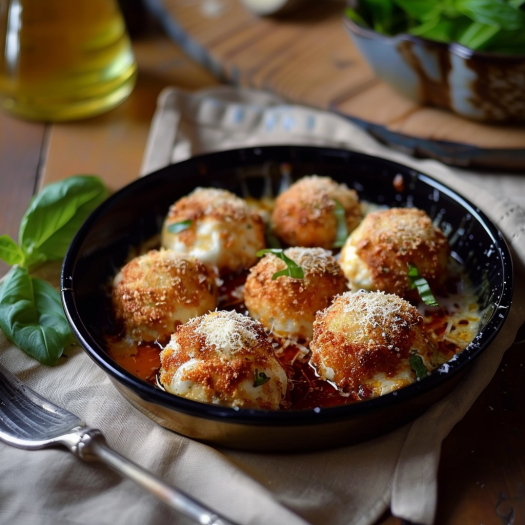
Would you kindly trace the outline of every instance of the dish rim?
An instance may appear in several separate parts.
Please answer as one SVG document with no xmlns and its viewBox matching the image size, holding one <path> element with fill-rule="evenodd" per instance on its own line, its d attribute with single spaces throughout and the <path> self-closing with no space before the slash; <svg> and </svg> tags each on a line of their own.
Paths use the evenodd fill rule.
<svg viewBox="0 0 525 525">
<path fill-rule="evenodd" d="M 402 403 L 438 387 L 463 370 L 471 362 L 484 352 L 504 326 L 510 308 L 514 286 L 514 280 L 511 254 L 503 235 L 487 215 L 455 190 L 415 168 L 378 156 L 370 155 L 349 149 L 302 145 L 281 145 L 239 148 L 197 155 L 179 163 L 171 164 L 136 180 L 128 184 L 106 199 L 89 217 L 76 234 L 64 258 L 61 275 L 61 297 L 67 320 L 83 349 L 109 376 L 131 390 L 144 400 L 174 411 L 197 417 L 233 424 L 264 425 L 279 427 L 326 424 L 351 418 L 354 414 L 371 413 Z M 499 250 L 502 267 L 502 290 L 494 313 L 473 342 L 481 341 L 475 347 L 471 344 L 451 361 L 446 363 L 422 380 L 385 395 L 365 401 L 320 409 L 282 410 L 271 411 L 228 407 L 219 405 L 210 405 L 182 398 L 158 389 L 130 373 L 111 359 L 107 352 L 96 340 L 84 324 L 76 306 L 72 278 L 82 243 L 100 217 L 128 192 L 132 192 L 137 187 L 154 184 L 156 178 L 164 177 L 165 172 L 174 170 L 178 166 L 221 155 L 245 152 L 245 160 L 251 152 L 256 158 L 262 151 L 311 149 L 337 152 L 387 164 L 396 169 L 411 170 L 425 183 L 446 195 L 473 217 L 483 227 Z M 446 365 L 447 371 L 439 372 Z"/>
</svg>

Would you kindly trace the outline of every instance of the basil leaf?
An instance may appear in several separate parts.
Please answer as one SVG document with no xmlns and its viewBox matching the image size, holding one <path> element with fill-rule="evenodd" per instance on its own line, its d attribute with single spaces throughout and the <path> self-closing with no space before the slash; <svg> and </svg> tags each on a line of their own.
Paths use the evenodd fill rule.
<svg viewBox="0 0 525 525">
<path fill-rule="evenodd" d="M 348 7 L 345 11 L 347 17 L 349 18 L 361 27 L 370 28 L 370 27 L 367 21 L 358 13 L 353 9 L 349 8 Z"/>
<path fill-rule="evenodd" d="M 512 30 L 523 29 L 525 26 L 525 13 L 512 5 L 501 0 L 456 0 L 455 7 L 459 12 L 464 14 L 470 18 L 475 22 L 482 24 L 496 27 L 507 30 Z"/>
<path fill-rule="evenodd" d="M 428 373 L 428 372 L 421 357 L 418 354 L 414 353 L 410 357 L 409 362 L 413 370 L 415 371 L 417 379 L 419 380 L 425 377 Z"/>
<path fill-rule="evenodd" d="M 30 277 L 26 269 L 19 267 L 15 267 L 10 270 L 0 290 L 0 327 L 11 341 L 28 354 L 43 364 L 51 366 L 55 364 L 66 346 L 74 340 L 61 305 L 60 295 L 51 285 L 40 279 Z"/>
<path fill-rule="evenodd" d="M 25 257 L 23 252 L 13 239 L 8 235 L 2 235 L 0 238 L 0 258 L 8 264 L 12 266 L 19 264 L 19 265 L 23 264 Z"/>
<path fill-rule="evenodd" d="M 254 380 L 253 387 L 256 387 L 261 386 L 270 380 L 270 377 L 268 376 L 263 372 L 258 373 L 258 369 L 254 369 Z"/>
<path fill-rule="evenodd" d="M 417 288 L 419 294 L 424 303 L 430 306 L 439 306 L 439 305 L 432 293 L 429 285 L 426 279 L 420 276 L 419 272 L 416 266 L 408 264 L 409 269 L 408 274 L 410 285 L 410 289 Z"/>
<path fill-rule="evenodd" d="M 474 22 L 467 29 L 458 40 L 458 43 L 475 50 L 479 49 L 486 45 L 500 30 L 496 27 Z"/>
<path fill-rule="evenodd" d="M 186 220 L 178 222 L 172 223 L 167 226 L 167 231 L 170 233 L 177 234 L 187 229 L 191 226 L 192 222 L 191 220 Z"/>
<path fill-rule="evenodd" d="M 108 192 L 102 181 L 96 176 L 74 176 L 44 187 L 31 201 L 27 210 L 22 219 L 19 234 L 19 244 L 26 255 L 26 265 L 30 265 L 47 260 L 58 260 L 64 257 L 72 239 L 80 227 L 94 209 L 106 199 Z"/>
<path fill-rule="evenodd" d="M 271 253 L 275 255 L 285 262 L 287 266 L 287 268 L 277 272 L 273 274 L 272 279 L 273 280 L 277 279 L 280 276 L 288 276 L 293 278 L 302 279 L 304 278 L 304 273 L 303 269 L 299 266 L 291 259 L 285 255 L 283 249 L 264 249 L 257 252 L 257 257 L 261 257 L 267 253 Z"/>
<path fill-rule="evenodd" d="M 337 225 L 336 238 L 332 247 L 339 248 L 343 247 L 345 243 L 348 236 L 348 230 L 346 220 L 346 212 L 343 206 L 338 200 L 334 200 L 335 203 L 334 212 L 337 221 Z"/>
<path fill-rule="evenodd" d="M 399 6 L 409 16 L 419 20 L 426 21 L 438 17 L 441 11 L 441 2 L 425 0 L 393 0 L 393 3 Z"/>
<path fill-rule="evenodd" d="M 394 5 L 390 0 L 366 0 L 366 6 L 369 16 L 372 20 L 373 29 L 379 32 L 388 33 L 390 30 L 390 26 L 392 22 Z"/>
</svg>

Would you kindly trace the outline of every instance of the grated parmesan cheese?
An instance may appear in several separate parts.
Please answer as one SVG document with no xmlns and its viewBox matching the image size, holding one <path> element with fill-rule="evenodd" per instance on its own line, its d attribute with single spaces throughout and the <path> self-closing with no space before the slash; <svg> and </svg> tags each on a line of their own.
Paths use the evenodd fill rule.
<svg viewBox="0 0 525 525">
<path fill-rule="evenodd" d="M 196 325 L 194 329 L 195 334 L 204 336 L 206 347 L 214 346 L 217 350 L 230 355 L 237 353 L 247 347 L 253 347 L 257 345 L 258 341 L 258 335 L 256 330 L 254 329 L 255 321 L 241 314 L 231 311 L 219 311 L 204 317 L 192 320 Z"/>
</svg>

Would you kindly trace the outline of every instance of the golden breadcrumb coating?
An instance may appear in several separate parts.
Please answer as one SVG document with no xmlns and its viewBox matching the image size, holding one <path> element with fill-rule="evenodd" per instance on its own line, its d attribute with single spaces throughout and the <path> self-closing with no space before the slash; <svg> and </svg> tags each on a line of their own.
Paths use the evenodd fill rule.
<svg viewBox="0 0 525 525">
<path fill-rule="evenodd" d="M 265 247 L 264 224 L 260 214 L 249 208 L 244 200 L 225 190 L 210 188 L 198 188 L 171 206 L 162 230 L 162 246 L 179 252 L 190 254 L 207 263 L 216 266 L 221 276 L 247 269 L 257 262 L 256 252 Z M 169 231 L 170 225 L 189 221 L 189 227 L 177 233 Z"/>
<path fill-rule="evenodd" d="M 272 223 L 276 235 L 289 246 L 294 246 L 332 248 L 336 239 L 337 230 L 336 201 L 340 203 L 345 211 L 347 229 L 350 234 L 362 220 L 363 214 L 356 191 L 350 189 L 344 184 L 339 184 L 329 177 L 309 176 L 298 180 L 287 190 L 278 196 L 272 216 Z"/>
<path fill-rule="evenodd" d="M 416 381 L 416 375 L 410 363 L 411 354 L 420 356 L 425 367 L 430 371 L 434 366 L 435 350 L 428 341 L 423 330 L 423 319 L 416 308 L 396 295 L 379 292 L 370 292 L 360 291 L 356 293 L 348 292 L 336 298 L 331 306 L 318 314 L 314 323 L 314 335 L 310 347 L 312 354 L 310 362 L 322 379 L 332 382 L 341 392 L 356 395 L 361 399 L 375 397 L 407 385 Z"/>
<path fill-rule="evenodd" d="M 250 272 L 245 285 L 244 294 L 244 301 L 251 316 L 261 322 L 267 330 L 279 336 L 308 342 L 312 338 L 313 324 L 316 312 L 327 307 L 334 296 L 347 290 L 346 279 L 339 265 L 330 252 L 320 248 L 303 248 L 295 247 L 285 250 L 285 254 L 304 270 L 304 278 L 300 279 L 284 276 L 273 279 L 275 273 L 286 268 L 285 262 L 273 254 L 267 253 Z"/>
<path fill-rule="evenodd" d="M 160 382 L 168 392 L 197 401 L 235 407 L 275 410 L 279 408 L 286 395 L 287 383 L 286 373 L 275 357 L 272 345 L 261 324 L 239 313 L 222 311 L 217 311 L 194 319 L 178 327 L 170 342 L 161 353 Z"/>
<path fill-rule="evenodd" d="M 169 250 L 151 250 L 146 254 L 135 258 L 124 266 L 114 279 L 112 294 L 112 302 L 116 320 L 123 324 L 127 337 L 137 342 L 167 341 L 178 325 L 216 308 L 218 292 L 215 272 L 200 261 L 188 255 L 175 253 Z"/>
<path fill-rule="evenodd" d="M 447 266 L 450 250 L 447 239 L 438 227 L 434 226 L 431 220 L 424 211 L 413 208 L 393 208 L 370 213 L 346 241 L 341 253 L 340 263 L 353 289 L 381 290 L 390 293 L 394 293 L 404 298 L 416 301 L 420 299 L 416 289 L 411 291 L 407 265 L 411 264 L 417 267 L 419 274 L 427 280 L 432 291 L 437 292 L 447 278 Z"/>
</svg>

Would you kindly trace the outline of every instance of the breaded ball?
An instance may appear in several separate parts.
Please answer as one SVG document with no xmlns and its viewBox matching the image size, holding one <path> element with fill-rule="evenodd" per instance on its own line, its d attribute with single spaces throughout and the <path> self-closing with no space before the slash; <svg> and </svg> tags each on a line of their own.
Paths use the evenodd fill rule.
<svg viewBox="0 0 525 525">
<path fill-rule="evenodd" d="M 260 215 L 249 208 L 244 200 L 227 191 L 213 188 L 197 188 L 189 195 L 181 199 L 171 206 L 162 230 L 162 246 L 181 253 L 187 253 L 217 268 L 221 276 L 247 269 L 257 262 L 256 253 L 265 247 L 264 224 Z M 180 224 L 186 228 L 178 233 L 174 232 Z"/>
<path fill-rule="evenodd" d="M 161 360 L 160 381 L 168 392 L 196 401 L 233 407 L 277 410 L 285 397 L 287 389 L 287 376 L 274 354 L 272 345 L 261 324 L 241 314 L 235 312 L 217 311 L 194 319 L 179 327 L 160 356 Z"/>
<path fill-rule="evenodd" d="M 417 290 L 411 290 L 408 276 L 409 264 L 416 266 L 420 275 L 428 281 L 431 290 L 435 292 L 442 286 L 447 277 L 447 266 L 450 250 L 447 239 L 438 227 L 434 226 L 431 220 L 424 211 L 413 208 L 394 208 L 375 212 L 369 214 L 347 240 L 341 252 L 340 263 L 353 289 L 379 290 L 396 294 L 409 300 L 418 301 L 419 297 Z"/>
<path fill-rule="evenodd" d="M 435 350 L 428 341 L 423 330 L 423 319 L 416 308 L 396 295 L 379 292 L 360 291 L 356 293 L 348 292 L 336 298 L 330 307 L 317 314 L 314 324 L 314 335 L 310 347 L 312 354 L 310 362 L 321 378 L 330 382 L 344 394 L 353 395 L 360 399 L 376 397 L 405 386 L 418 380 L 410 362 L 413 354 L 418 355 L 427 371 L 434 368 Z"/>
<path fill-rule="evenodd" d="M 205 264 L 191 256 L 167 250 L 151 250 L 146 254 L 135 258 L 125 265 L 114 279 L 112 293 L 112 304 L 116 320 L 123 324 L 127 337 L 138 343 L 159 341 L 166 342 L 179 324 L 184 323 L 193 317 L 200 315 L 216 308 L 218 294 L 215 272 Z"/>
<path fill-rule="evenodd" d="M 356 192 L 350 189 L 344 184 L 339 184 L 330 178 L 315 176 L 301 178 L 287 190 L 278 196 L 272 216 L 272 223 L 275 234 L 285 243 L 290 246 L 333 248 L 336 239 L 338 224 L 336 213 L 336 201 L 340 203 L 344 209 L 347 229 L 348 234 L 354 230 L 362 220 L 363 212 Z"/>
<path fill-rule="evenodd" d="M 252 268 L 245 284 L 244 295 L 245 304 L 251 316 L 262 323 L 267 330 L 279 336 L 306 342 L 312 340 L 313 324 L 316 312 L 327 307 L 334 296 L 347 290 L 346 279 L 339 265 L 330 252 L 320 248 L 305 248 L 295 247 L 285 250 L 284 254 L 304 270 L 304 278 L 300 279 L 282 275 L 273 280 L 273 275 L 287 267 L 285 262 L 272 253 L 267 253 L 256 266 Z"/>
</svg>

